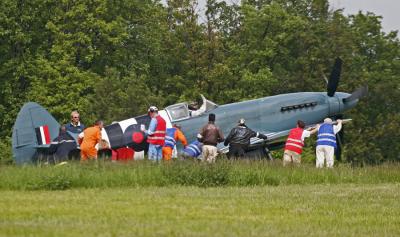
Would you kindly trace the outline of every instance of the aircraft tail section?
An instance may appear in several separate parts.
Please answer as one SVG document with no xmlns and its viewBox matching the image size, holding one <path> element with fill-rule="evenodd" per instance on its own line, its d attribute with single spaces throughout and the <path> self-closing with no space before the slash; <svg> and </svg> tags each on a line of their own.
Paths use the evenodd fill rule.
<svg viewBox="0 0 400 237">
<path fill-rule="evenodd" d="M 48 111 L 37 103 L 29 102 L 23 106 L 18 114 L 16 121 L 13 128 L 12 139 L 12 144 L 13 158 L 17 164 L 30 163 L 34 161 L 37 157 L 37 148 L 48 148 L 52 140 L 58 136 L 60 125 Z"/>
</svg>

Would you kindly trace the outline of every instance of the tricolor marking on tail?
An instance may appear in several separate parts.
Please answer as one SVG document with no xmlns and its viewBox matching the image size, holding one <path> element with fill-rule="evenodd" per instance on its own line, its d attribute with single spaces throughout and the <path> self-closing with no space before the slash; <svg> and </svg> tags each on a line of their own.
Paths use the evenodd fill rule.
<svg viewBox="0 0 400 237">
<path fill-rule="evenodd" d="M 49 130 L 48 125 L 43 125 L 45 126 L 36 127 L 35 129 L 37 141 L 38 145 L 50 144 L 51 143 L 50 134 Z"/>
</svg>

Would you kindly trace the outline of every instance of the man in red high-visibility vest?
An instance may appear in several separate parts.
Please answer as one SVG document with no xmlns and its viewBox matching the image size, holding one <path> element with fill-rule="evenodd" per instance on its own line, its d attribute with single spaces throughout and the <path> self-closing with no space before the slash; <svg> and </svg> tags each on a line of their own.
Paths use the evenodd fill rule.
<svg viewBox="0 0 400 237">
<path fill-rule="evenodd" d="M 290 130 L 285 146 L 284 154 L 283 159 L 283 164 L 284 166 L 290 163 L 299 164 L 301 163 L 301 155 L 304 144 L 304 138 L 309 137 L 313 134 L 317 132 L 317 129 L 315 128 L 310 131 L 303 129 L 305 128 L 305 124 L 303 121 L 299 120 L 297 122 L 297 127 L 291 130 Z"/>
<path fill-rule="evenodd" d="M 148 135 L 147 140 L 149 144 L 148 156 L 149 160 L 157 161 L 161 161 L 162 159 L 162 147 L 163 147 L 165 143 L 166 127 L 166 123 L 164 119 L 158 114 L 158 108 L 154 106 L 150 106 L 149 110 L 148 108 L 148 113 L 151 118 L 151 119 L 148 131 L 144 129 L 146 128 L 142 128 L 142 131 L 146 133 Z"/>
</svg>

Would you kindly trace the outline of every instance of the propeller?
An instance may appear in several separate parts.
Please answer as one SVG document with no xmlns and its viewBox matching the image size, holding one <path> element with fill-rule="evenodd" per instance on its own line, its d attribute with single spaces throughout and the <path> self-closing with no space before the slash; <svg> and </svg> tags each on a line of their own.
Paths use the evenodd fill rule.
<svg viewBox="0 0 400 237">
<path fill-rule="evenodd" d="M 329 97 L 333 97 L 336 91 L 340 79 L 342 64 L 342 59 L 338 58 L 336 58 L 334 66 L 330 75 L 327 87 L 327 94 Z"/>
<path fill-rule="evenodd" d="M 364 86 L 363 86 L 354 91 L 349 97 L 343 99 L 343 103 L 347 103 L 356 100 L 365 96 L 368 95 L 368 86 L 366 85 Z"/>
</svg>

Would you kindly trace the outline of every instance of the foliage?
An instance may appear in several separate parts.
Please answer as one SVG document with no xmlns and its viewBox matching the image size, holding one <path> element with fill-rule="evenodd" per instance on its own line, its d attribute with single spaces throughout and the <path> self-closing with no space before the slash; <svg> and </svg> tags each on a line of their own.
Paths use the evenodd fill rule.
<svg viewBox="0 0 400 237">
<path fill-rule="evenodd" d="M 113 1 L 109 0 L 75 1 L 38 0 L 24 1 L 2 0 L 0 4 L 0 133 L 3 160 L 8 158 L 9 144 L 13 124 L 19 110 L 26 101 L 34 101 L 44 106 L 61 123 L 67 122 L 71 110 L 79 109 L 84 123 L 90 124 L 99 118 L 109 122 L 144 113 L 150 103 L 162 107 L 173 103 L 196 99 L 201 93 L 219 104 L 234 102 L 282 93 L 305 91 L 325 91 L 326 86 L 322 78 L 330 73 L 334 59 L 339 56 L 344 60 L 344 68 L 339 90 L 349 92 L 364 84 L 368 84 L 370 91 L 369 98 L 363 100 L 347 115 L 357 121 L 345 127 L 347 142 L 344 148 L 344 160 L 361 164 L 400 160 L 399 131 L 400 112 L 397 103 L 400 98 L 399 80 L 400 68 L 399 58 L 400 48 L 397 32 L 382 32 L 381 17 L 368 13 L 360 13 L 346 17 L 341 10 L 330 10 L 328 0 L 301 0 L 297 1 L 271 0 L 243 0 L 240 5 L 229 4 L 225 1 L 207 0 L 204 13 L 199 13 L 197 0 L 170 0 L 163 4 L 157 0 L 135 1 L 129 0 Z"/>
</svg>

